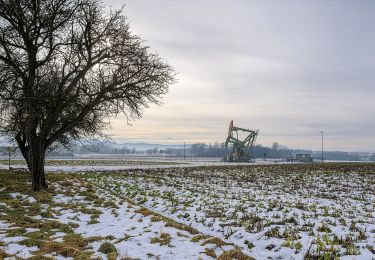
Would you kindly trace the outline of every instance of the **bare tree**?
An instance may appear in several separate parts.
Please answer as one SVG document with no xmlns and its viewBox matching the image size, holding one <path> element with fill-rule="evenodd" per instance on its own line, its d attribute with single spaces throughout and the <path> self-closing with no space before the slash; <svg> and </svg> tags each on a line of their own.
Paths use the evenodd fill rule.
<svg viewBox="0 0 375 260">
<path fill-rule="evenodd" d="M 58 143 L 66 144 L 71 140 L 100 133 L 107 127 L 106 118 L 123 113 L 129 118 L 141 117 L 142 108 L 147 107 L 149 103 L 160 103 L 160 97 L 168 91 L 168 86 L 174 83 L 174 70 L 168 63 L 156 55 L 151 53 L 140 38 L 130 32 L 126 18 L 121 10 L 107 10 L 100 2 L 93 0 L 0 0 L 0 129 L 2 133 L 12 138 L 16 141 L 32 175 L 32 190 L 47 188 L 44 172 L 44 162 L 47 149 Z"/>
</svg>

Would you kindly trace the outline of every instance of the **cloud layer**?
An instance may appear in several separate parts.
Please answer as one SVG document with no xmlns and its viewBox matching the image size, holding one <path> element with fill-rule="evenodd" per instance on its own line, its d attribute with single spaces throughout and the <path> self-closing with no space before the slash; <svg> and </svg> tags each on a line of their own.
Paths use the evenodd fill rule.
<svg viewBox="0 0 375 260">
<path fill-rule="evenodd" d="M 163 0 L 128 0 L 124 9 L 134 33 L 141 34 L 154 51 L 167 59 L 177 69 L 179 82 L 170 88 L 170 92 L 164 99 L 164 106 L 151 108 L 145 111 L 143 119 L 133 122 L 133 126 L 128 126 L 123 118 L 114 119 L 110 132 L 114 137 L 148 141 L 182 143 L 224 141 L 229 120 L 233 119 L 237 125 L 261 130 L 258 142 L 267 145 L 277 142 L 296 148 L 320 149 L 320 130 L 324 130 L 327 148 L 332 150 L 375 151 L 375 103 L 375 35 L 373 27 L 375 23 L 375 1 L 271 1 Z M 108 0 L 104 2 L 117 8 L 123 5 L 122 1 Z"/>
</svg>

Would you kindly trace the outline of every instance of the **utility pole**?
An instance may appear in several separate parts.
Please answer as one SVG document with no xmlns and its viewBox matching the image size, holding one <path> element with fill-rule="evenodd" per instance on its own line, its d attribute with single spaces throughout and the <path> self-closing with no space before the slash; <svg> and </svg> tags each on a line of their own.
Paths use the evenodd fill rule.
<svg viewBox="0 0 375 260">
<path fill-rule="evenodd" d="M 15 153 L 16 149 L 15 147 L 9 146 L 7 147 L 8 155 L 8 168 L 10 171 L 11 167 L 11 155 L 13 155 Z"/>
<path fill-rule="evenodd" d="M 8 150 L 8 168 L 10 171 L 11 167 L 11 148 L 9 145 Z"/>
<path fill-rule="evenodd" d="M 324 152 L 323 147 L 323 136 L 324 134 L 322 130 L 321 132 L 321 160 L 322 164 L 324 161 L 323 152 Z"/>
<path fill-rule="evenodd" d="M 186 160 L 185 157 L 185 141 L 184 144 L 184 160 Z"/>
</svg>

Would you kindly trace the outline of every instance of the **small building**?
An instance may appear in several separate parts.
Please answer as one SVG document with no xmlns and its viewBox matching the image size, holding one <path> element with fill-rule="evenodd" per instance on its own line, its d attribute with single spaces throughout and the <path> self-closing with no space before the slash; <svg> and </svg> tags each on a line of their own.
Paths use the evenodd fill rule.
<svg viewBox="0 0 375 260">
<path fill-rule="evenodd" d="M 311 154 L 296 154 L 295 161 L 300 162 L 313 162 L 313 158 L 309 155 Z"/>
</svg>

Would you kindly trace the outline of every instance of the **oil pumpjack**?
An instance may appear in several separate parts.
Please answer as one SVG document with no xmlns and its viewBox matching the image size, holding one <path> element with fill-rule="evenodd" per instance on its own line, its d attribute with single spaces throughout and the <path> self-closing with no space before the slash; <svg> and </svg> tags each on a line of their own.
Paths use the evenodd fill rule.
<svg viewBox="0 0 375 260">
<path fill-rule="evenodd" d="M 254 130 L 243 128 L 237 127 L 233 125 L 233 120 L 231 120 L 229 125 L 228 134 L 227 139 L 226 137 L 225 147 L 231 147 L 231 151 L 225 156 L 223 160 L 227 162 L 246 162 L 250 160 L 251 151 L 255 143 L 257 136 L 259 132 L 258 130 Z M 242 134 L 245 134 L 245 138 L 242 140 L 239 139 L 239 132 L 242 132 Z"/>
</svg>

